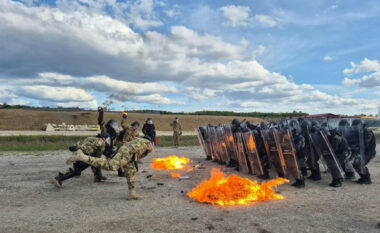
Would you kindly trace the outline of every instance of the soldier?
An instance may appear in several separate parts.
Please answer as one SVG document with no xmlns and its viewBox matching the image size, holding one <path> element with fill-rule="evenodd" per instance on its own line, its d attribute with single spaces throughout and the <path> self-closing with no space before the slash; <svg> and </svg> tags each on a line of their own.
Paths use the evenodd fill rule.
<svg viewBox="0 0 380 233">
<path fill-rule="evenodd" d="M 106 170 L 116 170 L 121 167 L 125 172 L 129 191 L 128 200 L 141 200 L 144 198 L 136 194 L 135 186 L 136 186 L 137 160 L 138 160 L 148 155 L 149 153 L 154 152 L 153 146 L 149 140 L 144 138 L 134 138 L 133 140 L 122 145 L 118 150 L 113 158 L 108 160 L 107 159 L 90 157 L 82 153 L 77 153 L 72 155 L 67 161 L 68 164 L 72 163 L 76 161 L 80 161 L 90 165 L 94 167 L 99 168 Z"/>
<path fill-rule="evenodd" d="M 151 140 L 152 144 L 154 144 L 154 138 L 156 137 L 156 133 L 154 124 L 153 123 L 152 118 L 147 118 L 146 122 L 143 126 L 142 131 L 144 135 L 149 137 Z"/>
<path fill-rule="evenodd" d="M 180 146 L 179 145 L 180 136 L 182 135 L 182 130 L 181 125 L 179 121 L 178 117 L 175 117 L 173 122 L 169 125 L 173 127 L 173 145 L 176 147 Z"/>
<path fill-rule="evenodd" d="M 88 155 L 88 156 L 100 158 L 102 154 L 109 156 L 110 152 L 112 154 L 111 139 L 108 133 L 102 133 L 95 137 L 89 137 L 84 139 L 77 142 L 75 146 L 70 147 L 70 151 L 72 151 L 74 155 L 79 153 Z M 62 173 L 61 172 L 54 178 L 50 181 L 57 187 L 62 187 L 62 181 L 69 179 L 76 176 L 80 176 L 82 171 L 88 168 L 91 165 L 78 161 L 73 164 L 73 168 L 70 168 L 68 172 Z M 101 182 L 102 180 L 106 180 L 106 178 L 102 176 L 101 169 L 93 167 L 91 167 L 94 174 L 94 182 Z"/>
<path fill-rule="evenodd" d="M 232 120 L 231 124 L 231 128 L 233 133 L 242 132 L 243 132 L 243 128 L 240 121 L 239 120 L 235 118 L 235 119 Z"/>
<path fill-rule="evenodd" d="M 352 132 L 352 130 L 350 126 L 348 121 L 345 119 L 339 120 L 337 132 L 342 136 L 346 138 L 346 140 L 349 140 Z M 345 178 L 348 179 L 352 180 L 356 178 L 355 177 L 354 169 L 352 166 L 351 162 L 351 158 L 348 158 L 345 162 L 344 166 L 343 167 L 345 174 Z M 350 144 L 350 142 L 347 143 Z"/>
<path fill-rule="evenodd" d="M 321 127 L 321 128 L 325 133 L 328 137 L 329 143 L 330 141 L 331 146 L 334 151 L 339 163 L 342 167 L 344 167 L 345 161 L 349 158 L 350 150 L 347 140 L 336 132 L 336 130 L 329 130 L 328 125 L 324 123 Z M 342 180 L 339 178 L 334 177 L 332 181 L 329 185 L 329 186 L 336 187 L 341 187 L 342 185 Z"/>
<path fill-rule="evenodd" d="M 306 166 L 305 161 L 306 163 L 306 156 L 304 152 L 305 150 L 305 139 L 304 137 L 301 133 L 301 129 L 297 121 L 296 120 L 292 120 L 289 124 L 295 148 L 294 147 L 296 154 L 297 162 L 302 174 L 300 179 L 296 179 L 296 181 L 291 185 L 298 188 L 301 188 L 305 187 L 304 176 L 306 169 L 307 171 Z"/>
<path fill-rule="evenodd" d="M 372 184 L 369 171 L 366 165 L 375 157 L 376 153 L 376 140 L 373 132 L 367 128 L 361 119 L 356 119 L 352 121 L 351 126 L 353 130 L 352 140 L 352 144 L 350 144 L 352 151 L 354 159 L 353 166 L 358 173 L 360 177 L 356 182 L 359 184 Z M 361 150 L 365 153 L 363 157 L 360 156 Z M 361 144 L 360 140 L 363 140 L 362 145 Z"/>
<path fill-rule="evenodd" d="M 118 148 L 122 146 L 124 144 L 133 140 L 134 138 L 139 136 L 138 128 L 140 124 L 138 123 L 140 122 L 135 121 L 130 125 L 126 122 L 125 117 L 122 121 L 122 127 L 123 129 L 119 134 L 116 140 L 116 148 Z M 125 175 L 122 169 L 120 169 L 122 168 L 118 169 L 118 176 L 120 177 L 124 177 Z"/>
<path fill-rule="evenodd" d="M 315 164 L 313 169 L 313 166 L 311 164 L 311 158 L 307 161 L 309 164 L 311 172 L 311 175 L 307 177 L 309 179 L 315 181 L 321 180 L 320 170 L 318 162 L 319 158 L 319 157 L 318 153 L 314 153 L 315 158 L 313 159 L 315 160 L 314 162 Z M 311 136 L 317 135 L 319 134 L 320 126 L 318 122 L 316 121 L 309 121 L 305 120 L 304 127 L 306 130 L 306 127 L 309 127 Z M 311 149 L 315 152 L 316 152 L 316 150 L 313 145 Z"/>
</svg>

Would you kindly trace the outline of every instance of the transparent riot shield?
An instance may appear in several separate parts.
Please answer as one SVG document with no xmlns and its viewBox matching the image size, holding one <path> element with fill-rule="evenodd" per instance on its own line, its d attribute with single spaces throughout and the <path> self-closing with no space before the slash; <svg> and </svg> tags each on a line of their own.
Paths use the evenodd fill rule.
<svg viewBox="0 0 380 233">
<path fill-rule="evenodd" d="M 230 159 L 229 154 L 227 148 L 226 141 L 225 143 L 224 131 L 222 127 L 218 127 L 216 128 L 217 138 L 218 148 L 219 148 L 221 159 L 223 163 L 228 164 L 230 163 Z"/>
<path fill-rule="evenodd" d="M 279 139 L 281 148 L 285 163 L 286 169 L 286 175 L 289 176 L 289 175 L 296 179 L 301 179 L 302 175 L 298 165 L 297 157 L 296 156 L 296 152 L 293 139 L 289 129 L 283 128 L 285 129 L 283 129 L 279 131 L 274 131 L 274 134 L 277 134 Z"/>
<path fill-rule="evenodd" d="M 263 175 L 264 173 L 260 158 L 257 149 L 255 140 L 253 134 L 250 132 L 246 132 L 242 134 L 243 144 L 245 148 L 247 158 L 251 173 L 254 175 Z"/>
<path fill-rule="evenodd" d="M 236 146 L 237 152 L 236 150 L 238 165 L 239 163 L 239 171 L 243 172 L 244 173 L 249 174 L 250 171 L 248 167 L 245 151 L 242 138 L 242 133 L 238 132 L 239 133 L 234 133 L 234 138 Z"/>
<path fill-rule="evenodd" d="M 362 125 L 360 123 L 358 130 L 359 143 L 360 161 L 360 174 L 366 174 L 366 168 L 365 170 L 366 161 L 365 152 L 364 135 L 364 129 Z"/>
<path fill-rule="evenodd" d="M 215 128 L 213 127 L 207 127 L 209 139 L 211 154 L 212 159 L 215 161 L 220 161 L 219 152 L 217 146 L 216 140 L 216 135 Z"/>
<path fill-rule="evenodd" d="M 315 150 L 318 154 L 323 160 L 327 166 L 329 171 L 330 172 L 333 179 L 338 178 L 343 179 L 344 177 L 344 173 L 342 168 L 329 141 L 327 136 L 322 130 L 320 131 L 312 134 L 313 145 L 315 149 Z"/>
<path fill-rule="evenodd" d="M 202 127 L 195 129 L 196 133 L 199 143 L 202 147 L 204 152 L 205 152 L 206 156 L 210 154 L 208 154 L 207 146 L 205 140 L 206 134 L 206 130 L 203 126 L 203 132 L 202 134 L 201 128 Z"/>
<path fill-rule="evenodd" d="M 303 134 L 303 135 L 305 139 L 305 146 L 307 157 L 307 163 L 309 167 L 310 165 L 310 169 L 315 170 L 316 170 L 318 165 L 317 160 L 317 159 L 314 148 L 313 147 L 312 139 L 310 131 L 309 126 L 306 126 L 304 131 Z"/>
<path fill-rule="evenodd" d="M 279 176 L 285 176 L 286 167 L 285 166 L 285 162 L 282 153 L 278 138 L 276 140 L 273 133 L 273 131 L 277 129 L 268 129 L 266 130 L 261 130 L 261 132 L 264 143 L 270 163 L 274 166 Z"/>
<path fill-rule="evenodd" d="M 232 132 L 231 125 L 223 125 L 224 135 L 230 161 L 237 161 L 237 156 L 236 152 L 237 152 L 236 146 L 234 140 L 233 134 Z"/>
</svg>

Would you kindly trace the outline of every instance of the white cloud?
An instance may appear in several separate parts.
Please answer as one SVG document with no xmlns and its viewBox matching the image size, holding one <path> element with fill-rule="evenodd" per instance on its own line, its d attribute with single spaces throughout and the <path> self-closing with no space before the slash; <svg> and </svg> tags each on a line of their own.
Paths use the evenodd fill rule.
<svg viewBox="0 0 380 233">
<path fill-rule="evenodd" d="M 356 85 L 361 87 L 372 88 L 380 87 L 380 63 L 376 60 L 372 60 L 365 58 L 358 64 L 353 63 L 355 62 L 351 62 L 351 68 L 344 69 L 343 73 L 347 76 L 351 76 L 355 74 L 368 73 L 370 74 L 365 75 L 360 78 L 357 79 L 353 78 L 349 78 L 345 77 L 341 84 L 348 86 L 352 85 Z"/>
<path fill-rule="evenodd" d="M 166 97 L 164 97 L 158 94 L 151 94 L 153 95 L 139 96 L 132 96 L 130 100 L 130 101 L 140 103 L 150 103 L 158 105 L 185 105 L 185 102 L 183 101 L 178 101 L 172 100 Z"/>
<path fill-rule="evenodd" d="M 352 76 L 351 75 L 360 73 L 376 71 L 380 71 L 380 63 L 376 60 L 371 60 L 367 58 L 364 58 L 359 64 L 355 64 L 354 62 L 349 63 L 351 64 L 351 68 L 344 69 L 343 73 L 348 76 Z"/>
<path fill-rule="evenodd" d="M 240 26 L 245 26 L 248 24 L 249 20 L 249 16 L 250 8 L 246 6 L 228 5 L 229 6 L 224 6 L 218 9 L 223 12 L 222 13 L 224 17 L 226 20 L 226 24 L 233 27 Z"/>
<path fill-rule="evenodd" d="M 324 56 L 323 59 L 325 61 L 330 61 L 334 59 L 333 57 L 329 56 Z"/>
<path fill-rule="evenodd" d="M 277 25 L 277 20 L 273 17 L 267 15 L 259 14 L 254 16 L 254 19 L 258 22 L 263 26 L 269 27 L 273 27 Z"/>
</svg>

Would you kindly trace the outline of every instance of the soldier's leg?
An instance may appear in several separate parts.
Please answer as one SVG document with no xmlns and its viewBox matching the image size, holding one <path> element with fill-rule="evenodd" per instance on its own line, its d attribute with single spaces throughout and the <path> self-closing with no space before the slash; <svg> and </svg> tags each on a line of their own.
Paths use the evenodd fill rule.
<svg viewBox="0 0 380 233">
<path fill-rule="evenodd" d="M 106 180 L 107 178 L 102 175 L 102 173 L 101 169 L 93 167 L 90 168 L 92 169 L 94 176 L 94 182 L 101 182 L 102 180 Z"/>
<path fill-rule="evenodd" d="M 63 173 L 60 172 L 56 177 L 51 180 L 51 181 L 54 185 L 58 187 L 62 187 L 62 182 L 73 177 L 77 177 L 81 175 L 81 172 L 89 167 L 89 165 L 83 162 L 78 161 L 73 164 L 73 168 L 69 168 L 69 169 L 67 172 Z"/>
<path fill-rule="evenodd" d="M 125 166 L 131 159 L 131 155 L 127 155 L 123 156 L 120 154 L 115 155 L 112 159 L 98 158 L 93 157 L 85 155 L 82 153 L 75 153 L 77 154 L 73 154 L 67 161 L 67 165 L 75 161 L 80 161 L 88 164 L 94 167 L 99 168 L 106 170 L 112 170 L 114 171 L 121 167 Z"/>
<path fill-rule="evenodd" d="M 175 133 L 173 135 L 173 145 L 176 147 L 178 147 L 178 135 L 179 134 Z"/>
<path fill-rule="evenodd" d="M 129 200 L 141 200 L 144 198 L 137 194 L 135 188 L 136 184 L 137 170 L 135 165 L 133 161 L 132 161 L 123 167 L 126 176 L 129 192 L 129 194 L 127 198 Z"/>
<path fill-rule="evenodd" d="M 364 170 L 365 171 L 362 171 L 361 164 L 361 157 L 359 156 L 355 156 L 353 163 L 353 166 L 355 170 L 356 170 L 360 177 L 356 182 L 356 183 L 363 184 L 372 184 L 369 171 L 367 167 L 365 165 Z"/>
</svg>

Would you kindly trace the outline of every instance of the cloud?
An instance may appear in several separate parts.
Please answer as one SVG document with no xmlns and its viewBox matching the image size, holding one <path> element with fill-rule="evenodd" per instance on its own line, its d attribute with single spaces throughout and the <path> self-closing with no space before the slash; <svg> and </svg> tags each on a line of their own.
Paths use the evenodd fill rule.
<svg viewBox="0 0 380 233">
<path fill-rule="evenodd" d="M 333 57 L 329 56 L 324 56 L 323 59 L 325 61 L 330 61 L 334 59 Z"/>
<path fill-rule="evenodd" d="M 351 68 L 348 68 L 344 69 L 343 73 L 347 76 L 351 76 L 355 74 L 368 73 L 360 78 L 356 79 L 354 78 L 350 78 L 346 77 L 342 82 L 342 84 L 348 86 L 352 85 L 356 85 L 360 87 L 371 88 L 373 88 L 380 87 L 380 63 L 376 60 L 372 60 L 365 58 L 358 64 L 353 63 L 355 62 L 351 62 Z"/>
<path fill-rule="evenodd" d="M 178 101 L 172 100 L 166 97 L 162 97 L 161 95 L 157 94 L 151 94 L 153 95 L 139 96 L 132 96 L 130 100 L 130 101 L 140 103 L 150 103 L 160 105 L 185 105 L 185 102 L 183 101 Z"/>
<path fill-rule="evenodd" d="M 254 16 L 254 19 L 258 22 L 263 26 L 269 27 L 273 27 L 277 25 L 277 20 L 273 17 L 267 15 L 259 14 Z"/>
<path fill-rule="evenodd" d="M 229 6 L 224 6 L 218 9 L 223 12 L 222 13 L 226 21 L 226 24 L 233 27 L 240 26 L 245 26 L 248 24 L 249 20 L 249 16 L 250 8 L 246 6 L 228 5 Z"/>
</svg>

